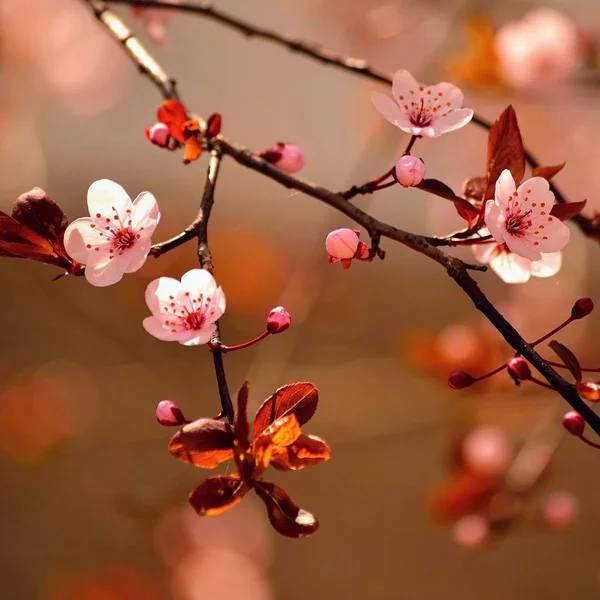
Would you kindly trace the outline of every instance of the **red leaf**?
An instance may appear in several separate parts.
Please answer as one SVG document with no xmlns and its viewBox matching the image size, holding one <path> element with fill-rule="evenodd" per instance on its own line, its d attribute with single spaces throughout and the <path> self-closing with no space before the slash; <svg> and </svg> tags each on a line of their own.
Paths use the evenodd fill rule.
<svg viewBox="0 0 600 600">
<path fill-rule="evenodd" d="M 418 185 L 414 186 L 422 190 L 438 196 L 453 201 L 458 211 L 459 207 L 467 214 L 473 213 L 478 216 L 478 213 L 472 204 L 463 198 L 456 195 L 451 188 L 442 182 L 435 179 L 423 179 Z"/>
<path fill-rule="evenodd" d="M 532 177 L 541 177 L 549 181 L 564 168 L 566 163 L 564 162 L 557 165 L 547 166 L 542 166 L 536 167 L 532 169 Z"/>
<path fill-rule="evenodd" d="M 246 450 L 249 446 L 249 425 L 247 415 L 247 408 L 249 392 L 249 382 L 245 381 L 238 392 L 237 403 L 237 409 L 236 418 L 234 426 L 234 431 L 235 437 L 243 450 Z"/>
<path fill-rule="evenodd" d="M 228 424 L 220 420 L 203 418 L 186 425 L 174 435 L 169 444 L 169 451 L 179 460 L 202 468 L 211 469 L 223 462 L 233 458 L 233 450 L 234 436 Z"/>
<path fill-rule="evenodd" d="M 495 186 L 496 182 L 503 170 L 509 169 L 513 176 L 517 187 L 522 180 L 525 170 L 525 157 L 522 139 L 518 125 L 516 114 L 512 106 L 508 106 L 493 125 L 489 133 L 488 140 L 487 173 L 487 182 L 484 200 L 494 197 Z"/>
<path fill-rule="evenodd" d="M 222 118 L 219 113 L 215 113 L 210 115 L 207 121 L 206 136 L 209 139 L 217 136 L 221 132 L 222 122 Z"/>
<path fill-rule="evenodd" d="M 558 341 L 552 340 L 548 345 L 559 357 L 564 364 L 569 370 L 577 382 L 582 380 L 582 371 L 578 360 L 572 351 Z"/>
<path fill-rule="evenodd" d="M 12 216 L 15 220 L 31 229 L 53 243 L 58 242 L 62 247 L 62 241 L 64 232 L 68 225 L 68 219 L 58 205 L 39 187 L 35 187 L 30 191 L 20 195 L 13 205 Z"/>
<path fill-rule="evenodd" d="M 312 383 L 300 382 L 281 387 L 261 405 L 256 414 L 253 429 L 256 438 L 276 420 L 291 413 L 295 414 L 299 424 L 302 425 L 310 420 L 316 411 L 318 400 L 318 390 Z"/>
<path fill-rule="evenodd" d="M 229 476 L 220 476 L 210 477 L 199 485 L 189 496 L 189 502 L 199 515 L 206 516 L 217 516 L 225 512 L 240 502 L 249 489 L 241 480 L 238 475 L 231 475 Z"/>
<path fill-rule="evenodd" d="M 255 487 L 255 491 L 265 504 L 271 524 L 276 531 L 285 536 L 293 538 L 299 538 L 309 536 L 318 530 L 319 524 L 315 517 L 310 513 L 299 508 L 283 489 L 274 484 L 266 482 L 256 482 Z"/>
<path fill-rule="evenodd" d="M 567 220 L 572 218 L 581 212 L 586 206 L 587 200 L 582 200 L 584 201 L 554 204 L 551 210 L 550 214 L 555 217 L 563 221 Z"/>
<path fill-rule="evenodd" d="M 331 451 L 327 443 L 319 437 L 305 434 L 301 434 L 293 443 L 287 446 L 278 448 L 271 459 L 271 465 L 281 471 L 300 470 L 308 466 L 315 465 L 328 460 L 331 458 Z"/>
<path fill-rule="evenodd" d="M 183 143 L 186 141 L 183 128 L 184 124 L 188 119 L 185 107 L 178 101 L 169 99 L 168 99 L 163 102 L 157 113 L 158 121 L 168 126 L 171 136 L 175 138 L 178 142 Z"/>
</svg>

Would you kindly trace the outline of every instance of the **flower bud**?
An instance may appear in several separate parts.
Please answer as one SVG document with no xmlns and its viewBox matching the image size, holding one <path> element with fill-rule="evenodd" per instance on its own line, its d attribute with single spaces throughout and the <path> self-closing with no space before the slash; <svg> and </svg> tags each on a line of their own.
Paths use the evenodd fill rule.
<svg viewBox="0 0 600 600">
<path fill-rule="evenodd" d="M 567 492 L 561 491 L 551 493 L 546 499 L 542 507 L 542 516 L 546 524 L 553 529 L 563 529 L 571 525 L 578 515 L 579 511 L 579 503 L 576 497 Z"/>
<path fill-rule="evenodd" d="M 259 152 L 258 155 L 265 160 L 273 164 L 283 171 L 290 173 L 295 173 L 301 170 L 304 165 L 304 157 L 300 148 L 294 144 L 279 142 L 272 147 L 266 150 Z"/>
<path fill-rule="evenodd" d="M 332 231 L 328 235 L 325 244 L 327 252 L 335 259 L 349 259 L 353 258 L 357 251 L 359 244 L 359 232 L 347 228 L 343 228 Z"/>
<path fill-rule="evenodd" d="M 171 137 L 168 126 L 163 123 L 157 123 L 153 125 L 153 126 L 146 130 L 146 135 L 149 140 L 154 144 L 160 147 L 167 147 Z"/>
<path fill-rule="evenodd" d="M 469 374 L 463 371 L 454 371 L 449 375 L 448 380 L 448 384 L 451 388 L 456 389 L 462 389 L 471 386 L 475 381 L 473 377 Z"/>
<path fill-rule="evenodd" d="M 271 310 L 267 318 L 266 325 L 267 331 L 271 334 L 277 334 L 286 330 L 291 324 L 291 317 L 287 310 L 281 306 Z"/>
<path fill-rule="evenodd" d="M 563 416 L 562 423 L 566 430 L 571 434 L 578 437 L 582 435 L 585 429 L 585 421 L 581 415 L 575 411 L 569 411 Z"/>
<path fill-rule="evenodd" d="M 522 357 L 516 356 L 507 361 L 507 370 L 510 376 L 517 382 L 531 378 L 531 372 L 528 364 Z"/>
<path fill-rule="evenodd" d="M 574 319 L 581 319 L 587 316 L 592 312 L 594 308 L 594 304 L 591 298 L 581 298 L 572 306 L 571 317 Z"/>
<path fill-rule="evenodd" d="M 581 398 L 587 401 L 594 402 L 600 401 L 600 386 L 598 382 L 587 381 L 585 382 L 576 382 L 575 386 L 578 393 Z"/>
<path fill-rule="evenodd" d="M 222 118 L 220 113 L 213 113 L 207 120 L 207 125 L 206 129 L 205 136 L 210 139 L 219 135 L 222 125 Z"/>
<path fill-rule="evenodd" d="M 417 185 L 422 181 L 426 173 L 425 163 L 419 158 L 409 154 L 401 156 L 395 167 L 395 171 L 398 182 L 405 187 L 409 187 Z"/>
<path fill-rule="evenodd" d="M 159 423 L 164 426 L 181 426 L 187 422 L 180 408 L 176 404 L 169 400 L 164 400 L 159 402 L 156 409 L 156 418 Z"/>
</svg>

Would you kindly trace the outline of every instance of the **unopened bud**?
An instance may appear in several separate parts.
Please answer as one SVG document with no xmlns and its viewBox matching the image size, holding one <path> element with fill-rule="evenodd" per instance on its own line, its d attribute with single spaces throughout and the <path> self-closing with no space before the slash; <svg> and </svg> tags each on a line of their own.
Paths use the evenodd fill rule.
<svg viewBox="0 0 600 600">
<path fill-rule="evenodd" d="M 456 389 L 462 389 L 471 386 L 476 380 L 469 374 L 463 371 L 454 371 L 449 375 L 448 380 L 448 384 L 451 388 Z"/>
<path fill-rule="evenodd" d="M 222 118 L 220 113 L 215 113 L 210 115 L 207 121 L 207 127 L 205 133 L 206 137 L 210 139 L 219 135 L 222 125 Z"/>
<path fill-rule="evenodd" d="M 594 308 L 594 304 L 591 298 L 581 298 L 576 301 L 572 308 L 571 315 L 572 319 L 581 319 L 587 316 L 592 312 Z"/>
<path fill-rule="evenodd" d="M 419 158 L 409 154 L 401 156 L 395 167 L 396 178 L 401 185 L 405 187 L 409 187 L 417 185 L 422 181 L 426 173 L 425 163 Z"/>
<path fill-rule="evenodd" d="M 279 142 L 272 147 L 258 153 L 260 157 L 276 166 L 280 169 L 289 173 L 295 173 L 301 170 L 304 165 L 304 157 L 301 149 L 297 146 L 290 143 Z"/>
<path fill-rule="evenodd" d="M 266 325 L 267 331 L 272 334 L 278 334 L 288 329 L 291 324 L 291 317 L 287 310 L 281 306 L 271 310 L 267 318 Z"/>
<path fill-rule="evenodd" d="M 596 382 L 576 382 L 575 385 L 577 391 L 580 397 L 585 400 L 592 402 L 596 402 L 600 401 L 600 385 Z"/>
<path fill-rule="evenodd" d="M 569 411 L 563 416 L 562 423 L 565 429 L 571 434 L 577 437 L 581 436 L 585 429 L 585 421 L 581 415 L 575 411 Z"/>
<path fill-rule="evenodd" d="M 357 251 L 359 244 L 359 232 L 347 228 L 343 228 L 332 231 L 328 235 L 325 244 L 327 252 L 335 259 L 349 259 L 353 258 Z"/>
<path fill-rule="evenodd" d="M 153 125 L 153 126 L 146 130 L 146 135 L 149 140 L 154 144 L 160 147 L 166 147 L 170 140 L 170 134 L 169 129 L 167 125 L 163 123 L 157 123 Z"/>
<path fill-rule="evenodd" d="M 516 356 L 507 361 L 507 370 L 510 376 L 517 382 L 523 380 L 527 380 L 531 377 L 531 373 L 530 368 L 527 362 L 521 357 Z"/>
<path fill-rule="evenodd" d="M 181 426 L 187 422 L 180 408 L 176 404 L 169 400 L 164 400 L 159 402 L 156 409 L 156 418 L 159 423 L 164 426 Z"/>
</svg>

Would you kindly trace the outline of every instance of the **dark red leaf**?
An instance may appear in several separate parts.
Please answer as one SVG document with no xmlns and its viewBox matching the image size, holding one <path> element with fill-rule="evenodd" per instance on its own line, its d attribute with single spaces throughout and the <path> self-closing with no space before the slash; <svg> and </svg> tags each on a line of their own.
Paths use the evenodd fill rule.
<svg viewBox="0 0 600 600">
<path fill-rule="evenodd" d="M 484 195 L 486 186 L 486 178 L 481 176 L 477 176 L 467 179 L 463 185 L 462 193 L 465 198 L 474 202 L 476 206 L 480 206 L 484 199 Z"/>
<path fill-rule="evenodd" d="M 549 346 L 559 357 L 564 364 L 569 370 L 577 382 L 582 380 L 582 371 L 578 360 L 572 351 L 558 341 L 552 340 L 549 344 Z"/>
<path fill-rule="evenodd" d="M 451 188 L 442 182 L 435 179 L 424 179 L 417 185 L 415 187 L 427 192 L 452 201 L 456 205 L 457 211 L 460 206 L 466 214 L 470 214 L 472 211 L 476 216 L 478 213 L 471 203 L 455 194 Z"/>
<path fill-rule="evenodd" d="M 564 168 L 566 163 L 564 162 L 557 165 L 547 166 L 542 166 L 536 167 L 532 169 L 532 177 L 541 177 L 549 181 Z"/>
<path fill-rule="evenodd" d="M 271 483 L 261 481 L 255 483 L 255 491 L 265 504 L 271 524 L 276 531 L 285 536 L 293 538 L 299 538 L 309 536 L 318 530 L 319 524 L 315 517 L 310 513 L 299 508 L 283 489 L 276 485 Z"/>
<path fill-rule="evenodd" d="M 219 113 L 215 113 L 210 115 L 207 121 L 207 126 L 205 136 L 210 139 L 220 134 L 222 124 L 222 118 Z"/>
<path fill-rule="evenodd" d="M 186 425 L 174 435 L 169 444 L 169 451 L 179 460 L 202 468 L 211 469 L 223 462 L 233 458 L 233 450 L 234 436 L 228 424 L 220 420 L 204 418 L 195 421 Z"/>
<path fill-rule="evenodd" d="M 525 157 L 522 139 L 517 120 L 516 114 L 512 106 L 508 106 L 493 125 L 489 133 L 488 140 L 487 173 L 487 182 L 484 200 L 494 198 L 495 186 L 496 182 L 503 170 L 509 169 L 518 187 L 523 178 L 525 170 Z"/>
<path fill-rule="evenodd" d="M 20 195 L 13 205 L 12 213 L 12 217 L 21 224 L 25 225 L 45 238 L 52 243 L 58 242 L 61 247 L 64 232 L 68 225 L 68 219 L 57 204 L 40 187 L 36 187 L 29 191 Z"/>
<path fill-rule="evenodd" d="M 586 207 L 587 200 L 576 202 L 572 202 L 556 204 L 552 207 L 550 214 L 555 217 L 563 221 L 567 220 L 574 217 L 582 211 Z"/>
<path fill-rule="evenodd" d="M 235 437 L 240 445 L 242 450 L 246 450 L 249 446 L 249 425 L 247 415 L 247 410 L 249 391 L 249 382 L 245 381 L 238 392 L 237 403 L 237 410 L 234 428 Z"/>
<path fill-rule="evenodd" d="M 189 496 L 189 502 L 199 515 L 206 516 L 217 516 L 225 512 L 240 502 L 249 489 L 236 474 L 228 476 L 220 476 L 210 477 L 199 485 Z"/>
<path fill-rule="evenodd" d="M 187 113 L 185 107 L 178 101 L 171 99 L 166 99 L 158 110 L 157 115 L 158 121 L 168 126 L 171 136 L 181 143 L 185 143 L 186 139 L 184 132 L 184 124 L 188 119 Z"/>
<path fill-rule="evenodd" d="M 273 395 L 266 399 L 257 411 L 254 422 L 254 436 L 257 437 L 276 420 L 288 414 L 294 413 L 300 425 L 302 425 L 310 420 L 314 414 L 316 410 L 318 402 L 318 390 L 312 383 L 304 382 L 300 382 L 280 387 Z"/>
</svg>

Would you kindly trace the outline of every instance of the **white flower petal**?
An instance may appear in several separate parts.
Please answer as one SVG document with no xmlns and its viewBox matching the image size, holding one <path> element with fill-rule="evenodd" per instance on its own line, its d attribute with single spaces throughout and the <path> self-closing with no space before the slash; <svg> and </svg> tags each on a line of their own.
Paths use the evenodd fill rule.
<svg viewBox="0 0 600 600">
<path fill-rule="evenodd" d="M 181 283 L 175 279 L 167 277 L 162 277 L 151 282 L 147 287 L 145 293 L 145 300 L 148 307 L 154 316 L 162 316 L 166 314 L 165 308 L 169 308 L 171 303 L 178 295 L 182 289 Z"/>
<path fill-rule="evenodd" d="M 503 208 L 507 207 L 512 200 L 513 195 L 516 190 L 515 182 L 511 172 L 507 169 L 504 169 L 496 182 L 495 191 L 495 197 L 496 203 L 499 207 Z"/>
<path fill-rule="evenodd" d="M 140 229 L 143 228 L 143 233 L 150 237 L 154 231 L 160 220 L 160 213 L 157 201 L 151 193 L 147 192 L 141 192 L 133 203 L 131 218 L 131 226 L 133 230 L 139 233 Z"/>
<path fill-rule="evenodd" d="M 463 106 L 464 96 L 461 90 L 453 84 L 445 82 L 438 83 L 440 84 L 426 87 L 422 97 L 427 98 L 431 97 L 435 107 L 435 105 L 440 105 L 441 107 L 453 109 L 459 109 Z M 448 102 L 450 103 L 450 107 L 446 107 Z M 441 92 L 442 96 L 438 96 Z"/>
<path fill-rule="evenodd" d="M 197 296 L 201 295 L 205 296 L 214 297 L 217 287 L 214 278 L 207 270 L 201 269 L 192 269 L 183 275 L 181 279 L 181 284 L 184 289 L 193 293 L 192 295 Z"/>
<path fill-rule="evenodd" d="M 181 333 L 181 331 L 172 332 L 172 328 L 166 325 L 164 321 L 169 321 L 171 322 L 169 317 L 160 317 L 152 316 L 144 319 L 142 323 L 145 330 L 151 335 L 162 341 L 178 341 L 178 337 Z"/>
<path fill-rule="evenodd" d="M 504 235 L 506 230 L 505 223 L 505 217 L 501 210 L 493 200 L 488 200 L 485 209 L 485 223 L 491 235 L 499 244 L 504 243 Z"/>
<path fill-rule="evenodd" d="M 477 261 L 483 264 L 488 264 L 493 258 L 496 251 L 498 247 L 498 243 L 494 242 L 489 243 L 475 244 L 472 245 L 472 251 L 474 256 Z"/>
<path fill-rule="evenodd" d="M 562 265 L 562 252 L 554 252 L 556 253 L 542 254 L 542 260 L 531 262 L 531 274 L 534 276 L 544 278 L 553 276 L 559 271 Z"/>
<path fill-rule="evenodd" d="M 77 261 L 84 264 L 87 262 L 90 249 L 86 248 L 89 243 L 92 247 L 106 243 L 104 238 L 99 235 L 99 230 L 95 227 L 90 227 L 94 224 L 94 220 L 90 218 L 81 218 L 74 221 L 67 227 L 64 237 L 64 243 L 67 254 Z"/>
<path fill-rule="evenodd" d="M 193 335 L 186 338 L 181 337 L 176 340 L 183 345 L 189 346 L 200 345 L 208 343 L 211 339 L 216 327 L 215 325 L 208 325 L 210 326 L 204 327 L 200 330 L 193 330 L 189 332 L 185 332 Z"/>
<path fill-rule="evenodd" d="M 526 239 L 541 252 L 546 253 L 553 253 L 562 250 L 566 245 L 570 238 L 570 231 L 567 225 L 555 217 L 549 216 L 532 219 L 532 226 L 527 232 Z"/>
<path fill-rule="evenodd" d="M 495 273 L 506 283 L 526 283 L 530 278 L 531 273 L 529 268 L 527 268 L 527 264 L 534 264 L 529 260 L 509 252 L 501 252 L 490 262 L 490 266 Z"/>
<path fill-rule="evenodd" d="M 541 259 L 541 253 L 535 249 L 528 241 L 525 236 L 519 237 L 508 233 L 505 237 L 505 243 L 511 251 L 525 258 L 536 261 Z"/>
<path fill-rule="evenodd" d="M 85 271 L 85 275 L 88 282 L 97 287 L 103 287 L 111 285 L 121 280 L 125 271 L 129 264 L 129 258 L 126 253 L 114 255 L 109 253 L 108 250 L 103 249 L 97 252 L 93 251 L 89 253 Z"/>
<path fill-rule="evenodd" d="M 124 252 L 130 257 L 130 262 L 125 272 L 130 273 L 137 271 L 144 265 L 150 251 L 151 245 L 151 239 L 142 237 L 135 242 L 133 246 Z"/>
<path fill-rule="evenodd" d="M 130 198 L 121 185 L 107 179 L 104 179 L 93 182 L 88 189 L 87 199 L 88 207 L 90 214 L 93 218 L 99 214 L 103 217 L 112 218 L 115 209 L 121 219 L 125 219 L 127 210 L 132 209 L 132 203 Z"/>
<path fill-rule="evenodd" d="M 387 95 L 380 92 L 372 92 L 371 97 L 372 101 L 379 112 L 389 121 L 394 125 L 396 120 L 401 120 L 405 119 L 405 112 Z"/>
<path fill-rule="evenodd" d="M 421 84 L 415 80 L 413 76 L 406 70 L 402 69 L 395 73 L 393 78 L 392 91 L 394 99 L 400 106 L 404 106 L 406 102 L 409 106 L 411 101 L 415 101 L 420 100 L 421 95 L 420 90 Z"/>
<path fill-rule="evenodd" d="M 435 138 L 445 133 L 457 130 L 470 122 L 473 116 L 474 111 L 470 109 L 460 109 L 456 110 L 452 110 L 438 118 L 435 118 L 431 126 L 435 131 Z"/>
</svg>

